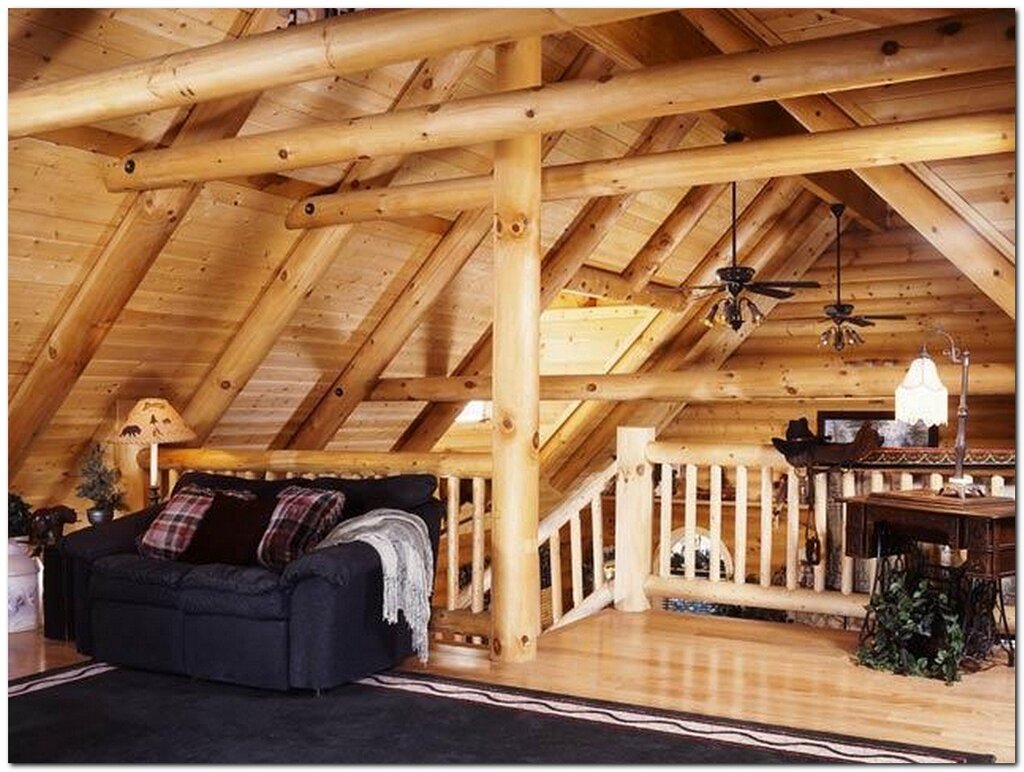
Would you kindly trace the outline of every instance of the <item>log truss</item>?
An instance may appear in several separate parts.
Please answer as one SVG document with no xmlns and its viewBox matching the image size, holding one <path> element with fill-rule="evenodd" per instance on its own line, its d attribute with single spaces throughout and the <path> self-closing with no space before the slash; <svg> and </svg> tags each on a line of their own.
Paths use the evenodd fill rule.
<svg viewBox="0 0 1024 772">
<path fill-rule="evenodd" d="M 606 456 L 617 425 L 637 421 L 667 427 L 692 400 L 724 395 L 743 395 L 724 373 L 747 339 L 700 325 L 705 305 L 673 290 L 682 283 L 707 281 L 727 255 L 723 192 L 726 179 L 749 179 L 739 233 L 744 260 L 772 278 L 797 278 L 812 270 L 833 236 L 824 202 L 845 201 L 863 233 L 909 224 L 1004 314 L 1015 317 L 1013 242 L 979 204 L 925 161 L 1013 153 L 1012 104 L 917 117 L 934 122 L 916 136 L 865 108 L 858 95 L 879 83 L 938 84 L 951 77 L 982 78 L 1013 66 L 1012 14 L 1001 12 L 954 17 L 947 12 L 890 30 L 850 21 L 850 35 L 804 42 L 785 37 L 764 13 L 705 10 L 653 14 L 649 11 L 540 11 L 492 24 L 462 19 L 455 32 L 425 34 L 415 12 L 356 14 L 323 25 L 326 29 L 365 28 L 370 43 L 388 18 L 426 47 L 328 51 L 326 61 L 310 65 L 299 43 L 290 68 L 258 69 L 259 42 L 285 39 L 259 35 L 247 48 L 184 50 L 163 62 L 125 61 L 120 72 L 140 79 L 161 72 L 160 89 L 121 89 L 129 99 L 115 107 L 96 97 L 117 81 L 97 65 L 68 65 L 40 85 L 12 93 L 11 135 L 106 156 L 111 187 L 134 189 L 119 226 L 107 235 L 77 291 L 52 313 L 49 333 L 36 337 L 30 365 L 13 377 L 9 437 L 10 473 L 30 481 L 33 450 L 53 443 L 46 433 L 53 417 L 67 413 L 92 360 L 117 361 L 104 342 L 184 222 L 200 191 L 239 190 L 285 203 L 268 216 L 308 229 L 283 237 L 265 279 L 190 378 L 171 388 L 202 440 L 210 439 L 240 401 L 273 399 L 246 392 L 257 372 L 283 358 L 282 341 L 304 327 L 303 310 L 341 263 L 381 234 L 379 226 L 352 224 L 388 212 L 421 244 L 405 269 L 383 284 L 389 301 L 376 317 L 351 332 L 351 350 L 339 366 L 329 363 L 264 444 L 282 448 L 325 448 L 374 400 L 423 401 L 378 449 L 428 450 L 442 442 L 467 399 L 488 396 L 481 384 L 493 364 L 489 317 L 464 338 L 434 380 L 399 379 L 410 340 L 427 328 L 459 277 L 489 261 L 491 170 L 488 152 L 471 149 L 481 141 L 546 130 L 547 176 L 564 174 L 562 202 L 545 206 L 562 213 L 558 231 L 546 235 L 539 308 L 551 307 L 566 292 L 594 303 L 647 308 L 634 337 L 604 366 L 610 380 L 549 381 L 547 393 L 568 405 L 539 448 L 541 474 L 562 489 Z M 376 87 L 390 92 L 389 103 L 340 115 L 319 107 L 335 135 L 328 150 L 314 152 L 309 125 L 280 126 L 267 100 L 280 99 L 284 85 L 362 69 L 388 71 Z M 545 82 L 565 81 L 536 94 L 489 94 L 478 82 L 492 43 L 545 34 L 545 51 L 566 66 L 546 65 Z M 639 165 L 631 173 L 633 187 L 617 187 L 629 162 L 669 151 L 707 154 L 720 176 L 667 179 L 653 210 L 642 192 L 657 187 Z M 784 165 L 787 143 L 793 160 L 837 130 L 877 141 L 830 165 Z M 642 132 L 618 130 L 631 146 L 609 155 L 580 113 L 597 108 L 606 123 L 645 122 Z M 146 123 L 132 114 L 198 102 L 191 115 L 149 139 L 133 133 Z M 727 84 L 675 105 L 670 96 L 713 65 Z M 369 214 L 316 223 L 329 200 L 354 201 L 371 200 Z M 475 104 L 481 111 L 521 109 L 523 115 L 473 132 Z M 222 54 L 252 74 L 249 80 L 219 76 L 205 63 Z M 726 127 L 750 137 L 729 162 L 727 148 L 707 148 Z M 586 401 L 591 385 L 610 401 L 657 393 L 670 405 Z M 662 97 L 644 106 L 626 95 L 648 79 Z M 232 97 L 230 81 L 247 83 L 246 91 L 274 88 L 261 96 Z M 79 447 L 109 422 L 109 416 L 76 436 Z M 158 377 L 129 385 L 136 393 L 162 387 Z M 430 127 L 425 143 L 405 130 L 418 122 Z M 442 206 L 437 180 L 445 178 L 453 204 Z M 666 379 L 685 367 L 690 391 Z M 403 209 L 387 202 L 412 195 L 419 204 Z M 287 31 L 291 41 L 315 34 L 312 27 Z M 843 73 L 827 69 L 832 58 L 850 65 Z M 603 166 L 609 181 L 601 189 L 593 180 Z M 595 146 L 574 155 L 571 149 L 588 140 Z M 149 190 L 186 180 L 191 187 Z M 990 382 L 1005 390 L 1005 370 Z M 878 149 L 894 153 L 878 166 Z M 48 30 L 46 19 L 26 22 Z M 808 61 L 821 65 L 809 78 Z"/>
</svg>

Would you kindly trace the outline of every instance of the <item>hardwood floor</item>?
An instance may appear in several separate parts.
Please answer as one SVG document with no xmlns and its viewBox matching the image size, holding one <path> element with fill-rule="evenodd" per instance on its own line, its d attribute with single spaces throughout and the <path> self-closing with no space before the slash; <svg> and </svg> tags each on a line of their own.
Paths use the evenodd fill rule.
<svg viewBox="0 0 1024 772">
<path fill-rule="evenodd" d="M 896 676 L 859 667 L 850 658 L 857 639 L 854 633 L 764 622 L 676 614 L 659 611 L 631 614 L 605 610 L 595 616 L 541 637 L 537 661 L 526 664 L 491 663 L 483 652 L 451 646 L 436 646 L 426 667 L 411 658 L 405 668 L 474 680 L 594 698 L 917 744 L 993 754 L 1002 762 L 1015 761 L 1015 670 L 1000 663 L 982 672 L 965 675 L 962 681 L 949 687 L 938 681 Z M 9 634 L 9 678 L 81 661 L 72 645 L 43 640 L 40 633 Z"/>
<path fill-rule="evenodd" d="M 856 633 L 791 625 L 653 611 L 636 615 L 608 610 L 540 638 L 538 660 L 528 664 L 491 663 L 481 651 L 439 646 L 426 667 L 412 661 L 407 668 L 481 681 L 608 700 L 931 746 L 994 754 L 1000 762 L 1015 761 L 1015 670 L 1005 666 L 1002 654 L 998 664 L 950 686 L 934 680 L 896 676 L 858 666 L 850 658 L 856 644 Z"/>
<path fill-rule="evenodd" d="M 41 630 L 12 633 L 8 634 L 8 678 L 13 679 L 47 670 L 74 664 L 88 659 L 77 652 L 73 643 L 68 643 L 44 639 Z"/>
</svg>

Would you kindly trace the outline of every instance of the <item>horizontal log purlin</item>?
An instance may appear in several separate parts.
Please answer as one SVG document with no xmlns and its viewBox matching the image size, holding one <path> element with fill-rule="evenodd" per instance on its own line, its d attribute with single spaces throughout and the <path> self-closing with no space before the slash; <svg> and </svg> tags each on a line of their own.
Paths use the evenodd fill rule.
<svg viewBox="0 0 1024 772">
<path fill-rule="evenodd" d="M 768 51 L 714 56 L 639 70 L 597 80 L 582 80 L 475 97 L 439 105 L 245 137 L 229 142 L 213 142 L 181 152 L 173 149 L 145 152 L 130 156 L 107 171 L 106 182 L 110 190 L 142 189 L 315 166 L 359 157 L 410 153 L 504 139 L 523 134 L 540 133 L 711 109 L 718 107 L 858 88 L 1010 66 L 1015 62 L 1015 15 L 1008 9 L 956 17 L 957 35 L 949 35 L 950 21 L 920 23 L 788 44 Z"/>
<path fill-rule="evenodd" d="M 178 449 L 165 447 L 159 451 L 158 464 L 161 469 L 225 471 L 290 472 L 297 474 L 346 475 L 384 474 L 388 475 L 426 473 L 442 476 L 490 478 L 493 466 L 490 454 L 462 452 L 436 453 L 317 451 L 263 451 L 208 449 Z M 139 466 L 148 467 L 148 450 L 141 450 L 138 456 Z"/>
<path fill-rule="evenodd" d="M 733 181 L 793 176 L 855 168 L 863 168 L 1011 152 L 1015 149 L 1014 114 L 1003 111 L 937 118 L 751 140 L 740 143 L 692 148 L 624 158 L 584 162 L 547 167 L 542 172 L 542 198 L 546 201 L 626 194 L 649 190 L 724 183 Z M 385 219 L 399 219 L 486 206 L 494 192 L 490 174 L 372 190 L 344 192 L 310 197 L 299 201 L 286 216 L 287 228 L 308 228 Z"/>
<path fill-rule="evenodd" d="M 782 454 L 770 445 L 728 446 L 676 441 L 658 441 L 648 445 L 646 456 L 648 461 L 653 464 L 662 464 L 707 466 L 712 464 L 731 467 L 741 465 L 752 467 L 771 467 L 775 469 L 788 468 L 788 464 Z"/>
<path fill-rule="evenodd" d="M 659 12 L 656 8 L 582 9 L 501 9 L 469 8 L 453 10 L 419 9 L 361 11 L 240 40 L 200 47 L 10 93 L 8 105 L 9 136 L 16 137 L 267 89 L 304 81 L 375 69 L 384 65 L 424 58 L 457 49 L 490 45 L 524 37 L 567 32 L 577 27 L 606 23 Z"/>
<path fill-rule="evenodd" d="M 680 371 L 582 375 L 542 375 L 540 382 L 540 398 L 544 401 L 588 400 L 617 401 L 709 402 L 753 399 L 778 400 L 807 398 L 876 397 L 892 396 L 905 375 L 909 363 L 878 367 L 837 365 L 824 361 L 821 367 L 796 370 L 784 368 L 752 368 L 740 370 L 709 370 L 701 368 Z M 486 400 L 491 398 L 491 378 L 486 376 L 469 378 L 457 377 L 390 378 L 379 380 L 369 396 L 370 401 L 447 401 Z M 971 371 L 970 395 L 1013 394 L 1015 390 L 1015 369 L 1014 365 L 978 363 Z M 960 374 L 960 367 L 937 361 L 940 376 L 947 384 L 956 385 Z"/>
<path fill-rule="evenodd" d="M 654 597 L 680 598 L 705 602 L 752 606 L 760 608 L 809 613 L 829 614 L 860 618 L 864 618 L 869 595 L 861 593 L 844 595 L 837 591 L 816 592 L 805 588 L 789 590 L 781 586 L 762 587 L 756 584 L 737 584 L 730 582 L 712 582 L 702 579 L 688 580 L 677 576 L 664 578 L 652 575 L 645 581 L 644 588 L 648 595 Z"/>
</svg>

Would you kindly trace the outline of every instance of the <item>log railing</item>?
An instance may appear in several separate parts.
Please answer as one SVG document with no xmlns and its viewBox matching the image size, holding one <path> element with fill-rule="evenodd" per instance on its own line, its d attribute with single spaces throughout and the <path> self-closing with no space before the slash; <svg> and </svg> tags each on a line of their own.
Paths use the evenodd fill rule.
<svg viewBox="0 0 1024 772">
<path fill-rule="evenodd" d="M 946 477 L 938 470 L 851 470 L 842 472 L 830 493 L 828 473 L 818 472 L 803 483 L 811 488 L 813 503 L 809 508 L 801 503 L 801 477 L 775 450 L 769 447 L 723 448 L 715 446 L 653 441 L 653 429 L 620 428 L 617 451 L 615 608 L 633 611 L 649 608 L 652 597 L 862 618 L 876 569 L 874 561 L 845 558 L 845 508 L 837 499 L 877 491 L 941 487 Z M 1015 472 L 1012 468 L 972 471 L 975 481 L 984 484 L 992 495 L 1002 495 Z M 821 560 L 809 568 L 804 558 L 807 529 L 817 533 Z M 827 572 L 830 547 L 838 547 L 837 576 L 830 581 Z M 698 572 L 698 547 L 706 546 L 708 567 Z M 840 507 L 830 530 L 829 505 Z M 683 565 L 673 570 L 673 557 Z M 682 547 L 673 554 L 673 544 Z"/>
<path fill-rule="evenodd" d="M 549 557 L 550 587 L 550 618 L 545 612 L 545 594 L 542 589 L 542 626 L 544 630 L 554 629 L 589 616 L 612 602 L 612 580 L 606 580 L 604 573 L 604 551 L 606 541 L 604 531 L 602 493 L 616 474 L 616 464 L 612 463 L 602 470 L 586 477 L 566 495 L 565 499 L 543 518 L 538 528 L 537 543 L 542 548 L 546 545 Z M 589 581 L 584 574 L 584 563 L 589 556 L 591 568 Z M 568 537 L 568 557 L 561 549 L 566 536 Z M 568 594 L 563 580 L 568 576 Z"/>
<path fill-rule="evenodd" d="M 161 496 L 167 496 L 183 472 L 197 471 L 268 480 L 327 476 L 357 478 L 368 478 L 402 474 L 425 473 L 437 476 L 440 482 L 439 499 L 446 504 L 434 586 L 434 613 L 431 625 L 437 637 L 457 643 L 480 644 L 489 634 L 490 621 L 484 607 L 486 548 L 486 533 L 490 516 L 488 496 L 492 468 L 491 455 L 483 453 L 410 453 L 406 452 L 366 453 L 324 451 L 239 451 L 204 449 L 163 449 L 158 456 Z M 460 587 L 460 567 L 466 564 L 463 555 L 469 552 L 469 582 L 464 591 Z M 148 450 L 139 454 L 140 465 L 148 469 Z M 464 608 L 458 600 L 463 594 L 469 599 Z"/>
</svg>

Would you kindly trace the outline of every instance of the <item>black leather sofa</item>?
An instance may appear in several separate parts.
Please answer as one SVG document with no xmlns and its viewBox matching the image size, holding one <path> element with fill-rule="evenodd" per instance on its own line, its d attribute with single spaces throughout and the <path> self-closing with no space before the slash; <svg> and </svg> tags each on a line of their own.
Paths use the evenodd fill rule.
<svg viewBox="0 0 1024 772">
<path fill-rule="evenodd" d="M 376 550 L 357 541 L 311 552 L 286 566 L 280 574 L 257 566 L 199 565 L 143 557 L 137 552 L 137 540 L 159 512 L 152 508 L 68 535 L 61 546 L 72 569 L 72 600 L 77 650 L 113 664 L 271 689 L 326 689 L 391 667 L 412 653 L 410 630 L 403 620 L 395 626 L 382 621 L 382 569 Z M 443 507 L 435 497 L 436 479 L 428 475 L 411 475 L 373 480 L 339 479 L 262 481 L 191 472 L 181 479 L 220 488 L 264 488 L 299 483 L 342 489 L 346 494 L 345 519 L 378 507 L 392 507 L 418 514 L 427 524 L 436 558 Z"/>
</svg>

